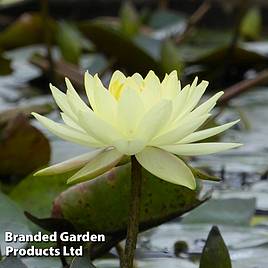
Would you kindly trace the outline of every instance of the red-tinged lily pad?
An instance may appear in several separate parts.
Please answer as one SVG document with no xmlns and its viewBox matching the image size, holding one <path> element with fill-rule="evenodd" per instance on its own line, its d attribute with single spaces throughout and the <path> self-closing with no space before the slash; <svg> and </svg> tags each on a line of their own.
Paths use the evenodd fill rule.
<svg viewBox="0 0 268 268">
<path fill-rule="evenodd" d="M 19 114 L 8 122 L 0 131 L 0 175 L 4 176 L 9 175 L 13 175 L 24 176 L 41 167 L 48 164 L 50 157 L 50 147 L 48 139 L 37 129 L 31 125 L 29 123 L 26 117 L 21 114 Z"/>
<path fill-rule="evenodd" d="M 124 232 L 126 228 L 127 224 L 130 193 L 130 165 L 126 165 L 115 168 L 109 172 L 95 179 L 71 187 L 59 195 L 54 202 L 53 217 L 62 217 L 69 221 L 73 224 L 77 231 L 82 232 L 90 230 L 96 232 L 110 234 Z M 142 189 L 140 230 L 148 229 L 179 216 L 201 204 L 205 200 L 199 200 L 198 195 L 198 191 L 193 191 L 187 188 L 166 182 L 157 178 L 143 169 L 143 184 Z"/>
</svg>

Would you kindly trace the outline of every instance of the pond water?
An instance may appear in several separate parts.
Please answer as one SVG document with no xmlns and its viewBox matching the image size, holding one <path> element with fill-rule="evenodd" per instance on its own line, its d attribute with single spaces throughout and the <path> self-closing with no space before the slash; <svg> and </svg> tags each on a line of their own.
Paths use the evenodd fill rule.
<svg viewBox="0 0 268 268">
<path fill-rule="evenodd" d="M 222 139 L 233 142 L 238 141 L 245 145 L 241 148 L 216 155 L 206 156 L 193 160 L 193 165 L 209 167 L 218 174 L 222 174 L 224 168 L 226 180 L 221 184 L 207 183 L 208 186 L 215 186 L 214 198 L 237 198 L 248 199 L 253 197 L 257 199 L 257 209 L 268 211 L 268 183 L 259 181 L 260 176 L 268 169 L 268 141 L 267 137 L 268 131 L 268 114 L 267 110 L 268 98 L 268 88 L 258 88 L 247 93 L 231 103 L 231 108 L 226 109 L 220 121 L 225 122 L 239 117 L 238 109 L 242 111 L 250 125 L 250 129 L 231 129 Z M 187 225 L 182 222 L 174 221 L 160 226 L 144 233 L 140 236 L 138 252 L 139 259 L 138 267 L 194 268 L 199 266 L 193 260 L 200 254 L 209 231 L 214 222 L 212 220 L 205 223 L 195 222 Z M 268 240 L 267 224 L 265 220 L 262 226 L 235 226 L 231 223 L 220 225 L 221 234 L 229 248 L 234 268 L 268 268 L 267 250 Z M 18 50 L 9 54 L 16 59 L 13 67 L 15 71 L 12 75 L 0 78 L 0 111 L 20 105 L 27 105 L 54 102 L 50 96 L 33 96 L 27 88 L 27 81 L 38 76 L 40 71 L 25 61 L 36 47 L 25 50 Z M 84 148 L 59 140 L 33 120 L 33 124 L 40 128 L 50 138 L 52 146 L 52 163 L 56 163 L 84 152 Z M 174 243 L 178 240 L 185 240 L 189 247 L 189 253 L 176 258 L 173 251 Z M 95 262 L 98 267 L 118 267 L 117 259 L 106 259 Z M 25 260 L 31 267 L 35 267 L 34 258 Z M 60 267 L 58 261 L 53 260 L 49 267 Z M 58 119 L 58 112 L 50 113 L 51 118 Z M 249 183 L 241 188 L 241 181 L 245 180 Z M 38 263 L 39 267 L 48 267 L 44 261 L 44 266 Z"/>
</svg>

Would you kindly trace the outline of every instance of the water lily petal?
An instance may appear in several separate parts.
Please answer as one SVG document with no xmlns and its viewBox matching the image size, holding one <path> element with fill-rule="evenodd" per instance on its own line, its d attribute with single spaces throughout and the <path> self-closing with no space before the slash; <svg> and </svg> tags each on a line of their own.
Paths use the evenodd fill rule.
<svg viewBox="0 0 268 268">
<path fill-rule="evenodd" d="M 126 79 L 125 75 L 121 72 L 117 70 L 117 71 L 114 72 L 111 78 L 108 89 L 109 89 L 109 92 L 117 99 L 119 98 L 123 89 L 123 85 L 124 85 Z"/>
<path fill-rule="evenodd" d="M 216 104 L 217 100 L 225 93 L 222 91 L 217 93 L 210 98 L 195 109 L 192 112 L 192 113 L 194 116 L 201 115 L 207 113 L 208 113 L 213 109 Z"/>
<path fill-rule="evenodd" d="M 36 176 L 41 176 L 54 175 L 59 174 L 78 169 L 82 167 L 93 159 L 103 151 L 105 149 L 99 149 L 78 156 L 65 161 L 51 166 L 38 171 L 33 175 Z"/>
<path fill-rule="evenodd" d="M 113 142 L 122 139 L 122 136 L 112 125 L 98 117 L 92 110 L 84 111 L 83 112 L 82 110 L 78 112 L 78 117 L 80 124 L 90 136 L 94 137 L 97 140 L 108 146 L 109 145 L 113 145 Z"/>
<path fill-rule="evenodd" d="M 146 145 L 146 142 L 143 140 L 136 139 L 132 140 L 126 140 L 121 139 L 121 140 L 116 141 L 115 140 L 114 145 L 118 151 L 119 151 L 123 154 L 128 155 L 133 155 L 143 150 Z"/>
<path fill-rule="evenodd" d="M 85 132 L 85 130 L 80 127 L 76 122 L 72 120 L 69 116 L 62 112 L 61 115 L 62 118 L 64 123 L 69 126 L 82 132 Z"/>
<path fill-rule="evenodd" d="M 177 105 L 179 104 L 179 108 L 180 107 L 182 108 L 179 110 L 177 110 L 177 116 L 181 117 L 182 114 L 184 114 L 190 110 L 188 105 L 191 101 L 191 97 L 193 96 L 193 93 L 197 85 L 198 79 L 198 77 L 195 77 L 195 78 L 191 85 L 186 85 L 182 90 L 180 95 L 179 93 L 179 98 L 181 98 L 180 102 Z"/>
<path fill-rule="evenodd" d="M 149 72 L 145 78 L 144 81 L 144 87 L 141 92 L 142 100 L 144 101 L 145 107 L 150 107 L 157 102 L 160 98 L 161 91 L 160 90 L 160 81 L 153 71 L 149 71 Z"/>
<path fill-rule="evenodd" d="M 95 107 L 94 93 L 94 89 L 96 85 L 95 86 L 95 81 L 92 75 L 90 75 L 88 71 L 86 71 L 84 77 L 84 82 L 86 94 L 88 98 L 90 105 L 94 111 L 96 106 Z"/>
<path fill-rule="evenodd" d="M 238 120 L 219 126 L 202 130 L 192 133 L 180 141 L 179 143 L 190 143 L 202 140 L 218 134 L 230 128 L 234 125 L 238 123 L 241 120 Z"/>
<path fill-rule="evenodd" d="M 176 125 L 183 117 L 189 115 L 189 113 L 193 110 L 200 100 L 204 93 L 208 85 L 208 81 L 203 81 L 197 86 L 196 87 L 197 81 L 197 77 L 192 84 L 190 88 L 186 88 L 187 91 L 188 89 L 188 94 L 183 96 L 183 102 L 175 103 L 175 101 L 173 105 L 176 105 L 177 108 L 179 104 L 180 105 L 182 106 L 181 109 L 177 109 L 176 113 L 174 113 L 174 119 L 173 123 Z M 200 116 L 203 113 L 199 113 Z M 187 98 L 186 100 L 184 99 Z"/>
<path fill-rule="evenodd" d="M 103 151 L 99 154 L 81 169 L 70 178 L 68 179 L 67 183 L 77 183 L 83 181 L 92 179 L 108 171 L 119 163 L 123 156 L 123 154 L 122 154 L 115 149 L 110 149 L 110 148 Z"/>
<path fill-rule="evenodd" d="M 78 112 L 81 110 L 88 111 L 92 111 L 86 103 L 81 99 L 79 95 L 75 90 L 70 81 L 68 78 L 65 79 L 67 87 L 67 91 L 66 96 L 67 94 L 68 103 L 69 103 L 72 110 L 75 114 L 77 117 Z"/>
<path fill-rule="evenodd" d="M 78 120 L 77 119 L 74 113 L 73 113 L 71 108 L 68 102 L 66 94 L 65 94 L 57 88 L 51 84 L 50 83 L 50 88 L 54 99 L 59 108 L 67 115 L 74 120 Z"/>
<path fill-rule="evenodd" d="M 233 143 L 195 143 L 191 144 L 183 144 L 167 145 L 161 146 L 159 147 L 177 155 L 189 156 L 200 155 L 211 154 L 223 151 L 234 148 L 240 147 L 243 144 Z"/>
<path fill-rule="evenodd" d="M 36 113 L 32 113 L 33 116 L 43 125 L 54 134 L 59 137 L 68 141 L 70 141 L 78 144 L 87 146 L 92 147 L 98 147 L 102 146 L 102 143 L 98 142 L 90 136 L 70 127 L 63 124 L 57 123 L 47 118 Z"/>
<path fill-rule="evenodd" d="M 183 161 L 177 157 L 165 151 L 158 148 L 152 147 L 146 147 L 143 151 L 135 155 L 139 163 L 147 170 L 151 173 L 160 178 L 168 182 L 180 185 L 182 185 L 191 189 L 196 189 L 196 184 L 195 179 L 191 171 Z"/>
<path fill-rule="evenodd" d="M 133 78 L 137 85 L 141 87 L 142 87 L 143 82 L 143 78 L 139 73 L 135 73 L 130 77 Z"/>
<path fill-rule="evenodd" d="M 209 83 L 208 82 L 208 81 L 203 80 L 198 86 L 194 86 L 196 87 L 190 89 L 191 91 L 191 98 L 190 96 L 187 105 L 187 110 L 191 111 L 198 103 L 203 95 Z"/>
<path fill-rule="evenodd" d="M 138 93 L 135 89 L 130 88 L 126 88 L 122 93 L 122 94 L 118 102 L 117 121 L 118 125 L 122 131 L 127 137 L 131 137 L 134 135 L 137 125 L 141 118 L 144 112 L 144 108 L 143 103 Z"/>
<path fill-rule="evenodd" d="M 141 139 L 148 141 L 152 139 L 153 137 L 157 135 L 160 130 L 165 127 L 166 124 L 169 120 L 169 118 L 171 114 L 172 108 L 171 101 L 169 100 L 161 100 L 161 101 L 152 107 L 144 116 L 138 126 L 137 133 Z"/>
<path fill-rule="evenodd" d="M 174 99 L 173 102 L 173 109 L 172 113 L 171 120 L 175 120 L 184 110 L 185 105 L 190 91 L 190 85 L 188 85 L 184 87 Z"/>
<path fill-rule="evenodd" d="M 172 71 L 168 76 L 167 74 L 161 84 L 161 91 L 162 97 L 169 99 L 174 99 L 178 94 L 181 89 L 180 87 L 181 87 L 180 83 L 178 79 L 177 71 Z"/>
<path fill-rule="evenodd" d="M 110 81 L 109 86 L 111 86 L 112 86 L 112 84 L 116 81 L 120 81 L 118 82 L 123 83 L 125 81 L 126 77 L 121 71 L 117 70 L 113 73 L 113 74 Z M 110 90 L 112 89 L 109 87 L 109 91 Z"/>
<path fill-rule="evenodd" d="M 111 124 L 114 123 L 116 115 L 117 102 L 113 95 L 105 88 L 99 80 L 98 76 L 96 74 L 94 77 L 95 82 L 94 93 L 94 98 L 95 106 L 94 111 L 104 120 L 111 123 Z"/>
<path fill-rule="evenodd" d="M 182 123 L 178 125 L 178 126 L 171 130 L 166 132 L 155 138 L 153 140 L 150 144 L 153 145 L 166 145 L 175 143 L 179 141 L 197 129 L 206 121 L 209 116 L 210 115 L 204 115 L 206 116 L 201 116 L 193 119 L 190 124 L 186 124 Z"/>
</svg>

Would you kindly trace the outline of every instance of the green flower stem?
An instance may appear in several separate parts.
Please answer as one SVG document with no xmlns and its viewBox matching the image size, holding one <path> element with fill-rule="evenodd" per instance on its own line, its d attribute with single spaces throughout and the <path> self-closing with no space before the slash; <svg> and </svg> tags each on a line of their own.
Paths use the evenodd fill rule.
<svg viewBox="0 0 268 268">
<path fill-rule="evenodd" d="M 142 173 L 141 166 L 134 156 L 131 156 L 131 190 L 129 216 L 128 222 L 127 235 L 124 255 L 123 260 L 121 267 L 124 268 L 133 268 L 133 261 L 134 259 L 137 240 L 139 229 L 140 202 L 141 197 L 142 177 Z"/>
</svg>

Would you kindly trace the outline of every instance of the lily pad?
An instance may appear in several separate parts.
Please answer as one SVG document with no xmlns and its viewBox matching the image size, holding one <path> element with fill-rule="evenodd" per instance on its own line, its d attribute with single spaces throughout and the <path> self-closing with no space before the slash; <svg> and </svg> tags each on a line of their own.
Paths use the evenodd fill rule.
<svg viewBox="0 0 268 268">
<path fill-rule="evenodd" d="M 15 118 L 11 119 L 1 132 L 0 147 L 0 175 L 18 175 L 23 176 L 27 175 L 38 168 L 47 164 L 48 164 L 50 157 L 50 147 L 48 139 L 37 129 L 29 124 L 28 120 L 22 114 L 18 114 Z"/>
<path fill-rule="evenodd" d="M 70 268 L 96 268 L 91 262 L 90 257 L 87 255 L 85 255 L 81 257 L 74 257 L 70 266 Z"/>
<path fill-rule="evenodd" d="M 127 225 L 129 204 L 130 186 L 130 165 L 127 165 L 115 168 L 111 171 L 93 180 L 76 185 L 61 193 L 54 203 L 54 211 L 53 215 L 57 217 L 63 217 L 71 222 L 77 230 L 82 232 L 88 230 L 103 233 L 112 233 L 124 231 Z M 163 181 L 143 169 L 143 180 L 141 206 L 141 229 L 147 229 L 181 215 L 199 205 L 202 201 L 198 199 L 197 192 L 184 187 L 168 183 Z"/>
<path fill-rule="evenodd" d="M 27 267 L 20 259 L 16 257 L 10 256 L 11 257 L 7 257 L 2 261 L 0 263 L 0 268 L 27 268 Z"/>
<path fill-rule="evenodd" d="M 23 263 L 25 263 L 27 267 L 28 268 L 62 268 L 62 265 L 60 259 L 55 257 L 27 257 L 22 259 Z M 12 268 L 11 266 L 10 268 Z"/>
<path fill-rule="evenodd" d="M 0 193 L 0 209 L 1 213 L 0 222 L 0 245 L 2 254 L 5 255 L 5 247 L 7 246 L 11 246 L 16 248 L 20 248 L 24 246 L 25 244 L 26 243 L 14 242 L 9 243 L 5 242 L 5 231 L 9 231 L 14 233 L 17 234 L 29 234 L 31 233 L 27 224 L 27 220 L 24 215 L 22 210 L 17 206 L 17 204 L 4 194 Z"/>
<path fill-rule="evenodd" d="M 46 176 L 41 176 L 41 177 L 30 175 L 20 182 L 17 186 L 13 188 L 12 192 L 10 193 L 10 197 L 16 202 L 25 210 L 39 217 L 46 217 L 50 216 L 52 207 L 53 200 L 57 195 L 68 187 L 66 183 L 69 174 L 62 174 L 64 175 Z"/>
</svg>

